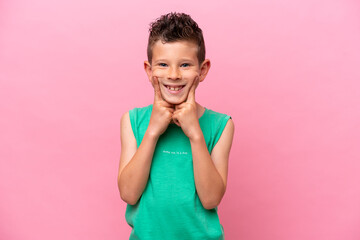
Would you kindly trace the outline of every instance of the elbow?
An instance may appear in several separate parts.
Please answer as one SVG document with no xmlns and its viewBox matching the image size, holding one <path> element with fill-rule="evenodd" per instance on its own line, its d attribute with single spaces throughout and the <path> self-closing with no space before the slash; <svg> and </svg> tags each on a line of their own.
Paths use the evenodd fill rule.
<svg viewBox="0 0 360 240">
<path fill-rule="evenodd" d="M 122 200 L 128 204 L 133 205 L 134 205 L 138 202 L 138 198 L 135 198 L 137 197 L 130 195 L 132 194 L 126 194 L 126 191 L 121 191 L 120 189 L 120 196 Z"/>
<path fill-rule="evenodd" d="M 225 191 L 225 186 L 222 190 L 221 194 L 217 195 L 213 195 L 213 197 L 211 198 L 209 198 L 203 201 L 201 201 L 204 208 L 208 210 L 210 210 L 216 208 L 220 203 L 224 195 Z"/>
<path fill-rule="evenodd" d="M 216 207 L 220 204 L 221 198 L 216 197 L 214 198 L 210 198 L 203 201 L 202 202 L 203 207 L 208 210 L 214 209 Z"/>
<path fill-rule="evenodd" d="M 203 207 L 208 210 L 214 209 L 214 208 L 218 206 L 220 202 L 219 201 L 215 201 L 209 202 L 211 201 L 204 203 L 203 202 Z"/>
<path fill-rule="evenodd" d="M 120 195 L 121 199 L 128 204 L 133 205 L 135 205 L 136 204 L 138 200 L 136 198 L 132 198 L 127 196 L 125 196 L 121 194 Z"/>
<path fill-rule="evenodd" d="M 120 181 L 118 181 L 118 188 L 120 193 L 120 197 L 123 201 L 127 203 L 127 204 L 134 205 L 137 203 L 138 199 L 138 198 L 134 196 L 133 197 L 131 193 L 130 195 L 128 190 L 127 192 L 127 190 L 120 186 Z"/>
</svg>

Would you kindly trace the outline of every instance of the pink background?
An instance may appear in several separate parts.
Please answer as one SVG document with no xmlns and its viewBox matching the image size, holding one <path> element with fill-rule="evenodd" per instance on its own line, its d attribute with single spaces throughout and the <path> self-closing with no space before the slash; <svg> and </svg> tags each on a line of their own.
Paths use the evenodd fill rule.
<svg viewBox="0 0 360 240">
<path fill-rule="evenodd" d="M 153 102 L 153 90 L 143 69 L 146 52 L 149 23 L 161 15 L 172 11 L 185 12 L 191 15 L 204 31 L 207 54 L 212 63 L 208 76 L 198 87 L 196 100 L 206 107 L 232 116 L 236 127 L 230 159 L 227 191 L 219 207 L 220 222 L 224 225 L 226 240 L 302 240 L 306 239 L 360 240 L 360 89 L 360 4 L 357 0 L 231 1 L 134 1 L 7 0 L 0 3 L 0 239 L 8 240 L 77 239 L 128 239 L 131 229 L 125 221 L 126 204 L 120 199 L 116 181 L 120 152 L 120 116 L 133 107 L 145 106 Z"/>
</svg>

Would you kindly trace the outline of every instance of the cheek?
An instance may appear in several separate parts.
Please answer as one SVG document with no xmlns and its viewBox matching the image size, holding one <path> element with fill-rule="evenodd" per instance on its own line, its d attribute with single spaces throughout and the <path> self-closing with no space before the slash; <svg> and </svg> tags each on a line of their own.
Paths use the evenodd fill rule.
<svg viewBox="0 0 360 240">
<path fill-rule="evenodd" d="M 182 78 L 190 83 L 195 79 L 195 77 L 199 75 L 199 73 L 197 71 L 193 70 L 182 71 L 181 76 Z M 159 79 L 161 81 L 167 78 L 168 74 L 167 74 L 166 70 L 160 69 L 155 69 L 152 71 L 152 75 L 155 76 L 157 76 Z"/>
<path fill-rule="evenodd" d="M 165 78 L 166 76 L 165 72 L 159 69 L 155 69 L 152 71 L 152 75 L 155 76 L 159 77 L 160 78 Z"/>
<path fill-rule="evenodd" d="M 184 76 L 182 77 L 189 79 L 193 79 L 198 75 L 200 74 L 196 71 L 194 70 L 187 70 L 189 71 L 184 71 L 182 75 Z"/>
<path fill-rule="evenodd" d="M 183 78 L 186 79 L 190 87 L 192 85 L 194 80 L 195 80 L 196 76 L 198 76 L 198 73 L 194 71 L 195 72 L 190 72 L 185 75 L 184 73 Z"/>
</svg>

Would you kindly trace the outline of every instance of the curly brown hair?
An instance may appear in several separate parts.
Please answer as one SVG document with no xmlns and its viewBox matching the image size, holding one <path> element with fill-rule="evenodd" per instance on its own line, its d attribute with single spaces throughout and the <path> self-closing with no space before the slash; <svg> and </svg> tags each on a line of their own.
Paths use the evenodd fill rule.
<svg viewBox="0 0 360 240">
<path fill-rule="evenodd" d="M 198 61 L 200 66 L 205 59 L 205 45 L 203 35 L 201 28 L 199 28 L 197 23 L 187 14 L 183 13 L 170 12 L 170 13 L 161 16 L 151 23 L 150 24 L 149 32 L 150 32 L 148 41 L 147 52 L 148 61 L 151 65 L 152 57 L 152 50 L 153 46 L 157 40 L 161 40 L 163 43 L 184 40 L 192 41 L 198 45 L 198 50 L 197 55 Z"/>
</svg>

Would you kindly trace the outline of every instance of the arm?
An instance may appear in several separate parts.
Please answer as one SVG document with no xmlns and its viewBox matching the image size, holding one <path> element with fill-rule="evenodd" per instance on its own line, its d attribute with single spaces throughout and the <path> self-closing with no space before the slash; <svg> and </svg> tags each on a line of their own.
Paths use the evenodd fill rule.
<svg viewBox="0 0 360 240">
<path fill-rule="evenodd" d="M 145 134 L 141 144 L 137 150 L 137 144 L 131 126 L 129 115 L 128 111 L 122 116 L 120 130 L 121 128 L 121 152 L 119 168 L 117 181 L 120 194 L 122 200 L 132 205 L 136 204 L 143 192 L 147 183 L 154 151 L 158 138 L 148 131 Z"/>
<path fill-rule="evenodd" d="M 121 152 L 118 176 L 118 186 L 122 200 L 132 205 L 136 204 L 145 189 L 149 176 L 152 160 L 157 142 L 161 134 L 165 132 L 172 119 L 172 115 L 174 111 L 174 105 L 163 100 L 161 93 L 158 77 L 156 76 L 151 76 L 150 80 L 154 88 L 154 101 L 151 114 L 150 121 L 141 143 L 138 149 L 135 137 L 132 130 L 129 114 L 128 112 L 123 115 L 121 119 Z"/>
<path fill-rule="evenodd" d="M 226 191 L 229 153 L 231 148 L 234 132 L 234 123 L 230 117 L 219 140 L 215 146 L 210 156 L 204 137 L 202 133 L 196 137 L 190 139 L 191 146 L 192 150 L 195 185 L 200 199 L 205 209 L 210 209 L 215 208 L 220 202 Z"/>
</svg>

